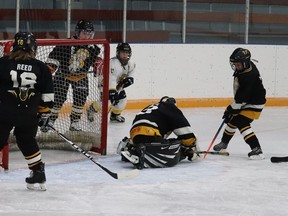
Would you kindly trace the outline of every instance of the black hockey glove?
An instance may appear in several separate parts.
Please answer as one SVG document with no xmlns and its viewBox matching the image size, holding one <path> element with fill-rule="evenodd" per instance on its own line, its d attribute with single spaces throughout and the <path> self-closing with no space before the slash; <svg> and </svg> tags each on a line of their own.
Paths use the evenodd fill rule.
<svg viewBox="0 0 288 216">
<path fill-rule="evenodd" d="M 50 119 L 51 113 L 49 112 L 45 113 L 40 113 L 39 116 L 39 121 L 38 125 L 39 125 L 41 131 L 43 132 L 47 132 L 49 130 L 49 126 L 48 126 Z"/>
<path fill-rule="evenodd" d="M 182 160 L 186 158 L 187 156 L 188 160 L 192 161 L 193 155 L 194 157 L 195 150 L 191 147 L 189 147 L 181 146 L 181 156 L 180 160 Z"/>
<path fill-rule="evenodd" d="M 225 110 L 224 114 L 223 115 L 222 119 L 224 119 L 224 123 L 226 123 L 226 124 L 230 121 L 233 116 L 230 114 Z"/>
<path fill-rule="evenodd" d="M 118 92 L 115 90 L 109 90 L 109 99 L 112 105 L 114 106 L 118 104 L 119 102 L 118 96 Z"/>
<path fill-rule="evenodd" d="M 233 116 L 234 115 L 235 115 L 239 114 L 240 110 L 241 109 L 233 109 L 231 105 L 227 106 L 227 107 L 223 115 L 222 119 L 225 119 L 225 121 L 223 122 L 228 123 L 230 121 Z"/>
<path fill-rule="evenodd" d="M 122 81 L 122 85 L 124 89 L 125 88 L 133 84 L 134 82 L 134 78 L 132 77 L 128 77 L 126 78 Z"/>
</svg>

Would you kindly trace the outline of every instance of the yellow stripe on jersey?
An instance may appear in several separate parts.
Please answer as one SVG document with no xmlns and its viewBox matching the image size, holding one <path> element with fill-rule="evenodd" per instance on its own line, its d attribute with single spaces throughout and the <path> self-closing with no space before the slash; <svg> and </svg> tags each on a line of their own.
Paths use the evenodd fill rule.
<svg viewBox="0 0 288 216">
<path fill-rule="evenodd" d="M 130 138 L 133 140 L 134 137 L 138 135 L 153 136 L 161 136 L 161 135 L 158 129 L 152 128 L 154 127 L 144 126 L 139 126 L 132 128 L 130 132 Z"/>
<path fill-rule="evenodd" d="M 66 79 L 70 81 L 77 82 L 87 77 L 87 73 L 80 73 L 78 74 L 65 76 L 65 80 Z"/>
<path fill-rule="evenodd" d="M 246 110 L 242 110 L 239 114 L 251 119 L 259 119 L 261 112 L 262 111 L 258 111 L 256 112 L 257 111 Z"/>
</svg>

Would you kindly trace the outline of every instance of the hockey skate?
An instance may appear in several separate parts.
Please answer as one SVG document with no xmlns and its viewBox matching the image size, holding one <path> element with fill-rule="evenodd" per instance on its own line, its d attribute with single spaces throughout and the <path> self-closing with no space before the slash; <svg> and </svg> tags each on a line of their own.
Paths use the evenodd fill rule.
<svg viewBox="0 0 288 216">
<path fill-rule="evenodd" d="M 111 113 L 110 117 L 110 121 L 116 123 L 124 123 L 125 122 L 125 118 L 119 114 L 117 114 Z"/>
<path fill-rule="evenodd" d="M 144 162 L 145 158 L 144 159 L 145 151 L 145 146 L 135 146 L 130 149 L 131 150 L 123 151 L 121 152 L 121 156 L 126 159 L 126 160 L 131 162 L 137 169 L 141 169 L 145 168 Z"/>
<path fill-rule="evenodd" d="M 228 146 L 229 145 L 221 141 L 220 143 L 216 144 L 213 148 L 213 150 L 218 152 L 221 151 L 221 152 L 226 151 L 226 150 Z"/>
<path fill-rule="evenodd" d="M 30 172 L 30 176 L 26 178 L 27 188 L 27 189 L 31 190 L 35 190 L 46 191 L 46 184 L 45 186 L 46 179 L 44 165 L 44 163 L 41 163 L 39 167 L 40 167 L 39 170 L 33 170 Z"/>
<path fill-rule="evenodd" d="M 122 156 L 132 163 L 132 164 L 136 164 L 139 163 L 139 157 L 130 153 L 129 151 L 123 151 L 121 152 L 121 156 Z"/>
<path fill-rule="evenodd" d="M 258 160 L 265 159 L 265 155 L 263 153 L 261 148 L 260 147 L 256 147 L 254 148 L 253 148 L 251 152 L 248 153 L 248 155 L 249 159 L 254 160 Z"/>
<path fill-rule="evenodd" d="M 72 131 L 77 131 L 75 132 L 79 131 L 83 131 L 82 130 L 80 126 L 80 124 L 77 120 L 77 122 L 71 122 L 71 124 L 69 130 Z"/>
<path fill-rule="evenodd" d="M 119 143 L 117 147 L 116 153 L 119 154 L 121 154 L 122 150 L 123 151 L 129 150 L 129 148 L 132 144 L 131 145 L 131 141 L 128 137 L 124 137 Z"/>
<path fill-rule="evenodd" d="M 42 128 L 41 126 L 40 130 L 41 132 L 46 133 L 50 130 L 49 129 L 48 127 Z"/>
<path fill-rule="evenodd" d="M 94 114 L 98 113 L 97 112 L 91 104 L 87 110 L 86 109 L 87 116 L 87 120 L 90 122 L 94 122 L 95 118 L 94 120 Z"/>
<path fill-rule="evenodd" d="M 50 130 L 49 126 L 47 127 L 40 127 L 40 131 L 44 133 L 47 133 L 49 130 L 50 132 Z M 50 127 L 51 125 L 53 128 L 54 122 L 55 121 L 50 120 L 49 123 Z"/>
</svg>

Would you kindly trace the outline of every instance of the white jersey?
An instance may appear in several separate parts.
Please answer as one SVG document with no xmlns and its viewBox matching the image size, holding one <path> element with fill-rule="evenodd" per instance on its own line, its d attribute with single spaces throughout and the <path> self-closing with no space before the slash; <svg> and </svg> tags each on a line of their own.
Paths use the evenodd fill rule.
<svg viewBox="0 0 288 216">
<path fill-rule="evenodd" d="M 110 64 L 109 85 L 109 89 L 116 89 L 117 85 L 124 79 L 128 77 L 133 77 L 134 79 L 134 74 L 136 65 L 133 61 L 129 60 L 127 65 L 123 66 L 116 56 L 110 59 Z"/>
</svg>

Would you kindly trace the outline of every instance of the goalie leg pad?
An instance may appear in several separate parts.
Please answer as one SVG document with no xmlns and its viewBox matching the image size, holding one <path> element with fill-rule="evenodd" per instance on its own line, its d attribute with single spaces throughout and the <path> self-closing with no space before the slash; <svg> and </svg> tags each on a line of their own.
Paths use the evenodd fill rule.
<svg viewBox="0 0 288 216">
<path fill-rule="evenodd" d="M 120 141 L 118 148 L 122 149 L 121 153 L 122 157 L 123 157 L 129 161 L 134 164 L 137 169 L 141 169 L 150 167 L 151 168 L 162 168 L 175 166 L 180 160 L 180 153 L 181 141 L 177 140 L 166 140 L 161 143 L 156 143 L 134 144 L 127 145 L 130 146 L 126 149 L 122 147 L 122 143 Z"/>
<path fill-rule="evenodd" d="M 146 153 L 144 157 L 144 162 L 147 166 L 155 168 L 159 168 L 170 167 L 175 166 L 180 160 L 180 151 L 181 141 L 177 140 L 165 140 L 164 143 L 151 143 L 146 144 Z"/>
</svg>

